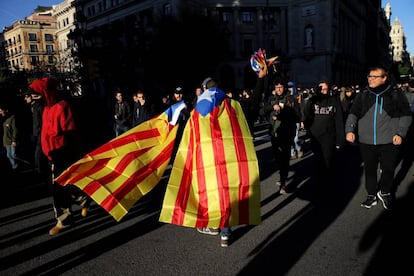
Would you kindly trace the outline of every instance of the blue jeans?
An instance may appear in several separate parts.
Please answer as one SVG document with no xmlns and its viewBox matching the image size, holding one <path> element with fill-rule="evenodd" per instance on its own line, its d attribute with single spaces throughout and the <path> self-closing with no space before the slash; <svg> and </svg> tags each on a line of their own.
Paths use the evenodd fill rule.
<svg viewBox="0 0 414 276">
<path fill-rule="evenodd" d="M 299 151 L 301 151 L 301 142 L 302 142 L 300 138 L 299 139 L 299 135 L 300 123 L 296 123 L 296 133 L 294 139 L 294 146 L 292 146 L 291 151 L 291 156 L 295 156 L 295 154 Z"/>
<path fill-rule="evenodd" d="M 125 126 L 117 125 L 115 125 L 115 135 L 118 136 L 129 130 L 129 127 Z"/>
<path fill-rule="evenodd" d="M 16 169 L 18 166 L 16 159 L 16 147 L 14 147 L 11 145 L 6 145 L 6 150 L 7 158 L 8 158 L 11 165 L 12 169 Z"/>
<path fill-rule="evenodd" d="M 231 235 L 231 231 L 230 227 L 224 227 L 226 228 L 221 228 L 220 232 L 220 236 L 229 236 Z"/>
</svg>

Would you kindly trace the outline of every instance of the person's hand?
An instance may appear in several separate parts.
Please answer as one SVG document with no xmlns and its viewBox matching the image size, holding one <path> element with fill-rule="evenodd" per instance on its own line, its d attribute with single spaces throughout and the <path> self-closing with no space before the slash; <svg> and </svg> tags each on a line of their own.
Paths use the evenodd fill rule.
<svg viewBox="0 0 414 276">
<path fill-rule="evenodd" d="M 401 145 L 402 141 L 402 137 L 398 135 L 394 135 L 392 140 L 394 145 Z"/>
<path fill-rule="evenodd" d="M 268 71 L 266 66 L 265 66 L 261 68 L 258 75 L 259 78 L 264 78 L 267 74 Z"/>
<path fill-rule="evenodd" d="M 274 112 L 275 110 L 278 114 L 281 110 L 281 109 L 280 105 L 277 104 L 273 105 Z"/>
<path fill-rule="evenodd" d="M 11 145 L 12 147 L 16 147 L 17 143 L 16 145 L 16 142 L 12 142 Z"/>
<path fill-rule="evenodd" d="M 346 140 L 351 143 L 353 143 L 355 140 L 355 134 L 353 132 L 350 132 L 346 133 Z"/>
</svg>

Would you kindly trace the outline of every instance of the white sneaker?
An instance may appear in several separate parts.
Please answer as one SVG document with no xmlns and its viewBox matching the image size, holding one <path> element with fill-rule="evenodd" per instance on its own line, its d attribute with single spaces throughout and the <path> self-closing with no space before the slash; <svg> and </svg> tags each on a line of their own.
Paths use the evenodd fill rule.
<svg viewBox="0 0 414 276">
<path fill-rule="evenodd" d="M 197 230 L 199 233 L 211 235 L 218 235 L 220 233 L 220 229 L 216 228 L 211 228 L 206 227 L 202 228 L 197 228 Z"/>
<path fill-rule="evenodd" d="M 228 247 L 229 243 L 230 237 L 229 235 L 221 235 L 220 240 L 220 246 L 223 247 Z"/>
</svg>

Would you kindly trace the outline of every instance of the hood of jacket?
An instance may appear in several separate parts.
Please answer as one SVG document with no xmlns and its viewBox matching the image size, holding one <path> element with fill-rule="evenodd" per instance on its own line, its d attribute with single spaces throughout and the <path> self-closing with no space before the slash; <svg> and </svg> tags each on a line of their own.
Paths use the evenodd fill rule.
<svg viewBox="0 0 414 276">
<path fill-rule="evenodd" d="M 289 81 L 288 84 L 288 86 L 292 87 L 292 90 L 291 95 L 295 95 L 293 96 L 297 95 L 297 89 L 295 83 L 291 81 Z"/>
<path fill-rule="evenodd" d="M 32 82 L 29 86 L 30 89 L 37 93 L 41 95 L 44 100 L 45 106 L 52 106 L 58 102 L 58 97 L 57 82 L 55 79 L 51 78 L 42 78 Z"/>
</svg>

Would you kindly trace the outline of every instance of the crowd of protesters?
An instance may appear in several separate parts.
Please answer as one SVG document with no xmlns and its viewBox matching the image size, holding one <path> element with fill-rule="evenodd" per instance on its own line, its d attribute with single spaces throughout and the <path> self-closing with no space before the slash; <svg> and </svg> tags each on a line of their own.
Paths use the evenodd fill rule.
<svg viewBox="0 0 414 276">
<path fill-rule="evenodd" d="M 27 105 L 23 107 L 15 104 L 10 106 L 4 101 L 0 103 L 6 111 L 4 116 L 0 117 L 2 125 L 7 118 L 6 113 L 12 115 L 16 125 L 15 130 L 19 132 L 18 137 L 19 141 L 13 149 L 13 153 L 7 154 L 6 146 L 2 138 L 3 145 L 0 156 L 4 159 L 9 158 L 11 167 L 17 171 L 18 163 L 22 163 L 21 168 L 28 169 L 28 164 L 32 163 L 33 169 L 40 172 L 44 162 L 44 158 L 40 152 L 40 147 L 38 138 L 40 126 L 39 113 L 42 109 L 42 99 L 27 92 L 22 94 L 22 104 L 26 99 Z M 180 87 L 171 88 L 172 93 L 165 93 L 160 99 L 149 98 L 145 104 L 145 99 L 150 93 L 141 90 L 124 92 L 119 90 L 115 91 L 115 97 L 112 115 L 104 116 L 102 120 L 111 120 L 101 125 L 110 126 L 108 137 L 116 136 L 163 111 L 174 102 L 177 95 L 191 102 L 196 96 L 196 88 L 192 91 L 185 91 Z M 250 111 L 252 88 L 244 88 L 239 90 L 229 90 L 225 92 L 234 99 L 239 100 L 246 115 L 251 132 L 254 138 L 254 123 L 258 121 L 268 123 L 269 117 L 264 114 Z M 348 115 L 353 102 L 356 96 L 361 90 L 361 86 L 357 84 L 345 86 L 333 84 L 328 84 L 330 94 L 338 98 L 341 104 L 344 123 Z M 316 94 L 318 87 L 303 87 L 290 81 L 282 82 L 286 94 L 293 96 L 300 107 L 302 117 L 306 102 Z M 406 82 L 396 84 L 407 96 L 410 106 L 414 101 L 414 79 Z M 304 157 L 300 146 L 303 142 L 296 132 L 294 143 L 291 149 L 291 159 Z M 265 106 L 269 100 L 269 96 L 274 86 L 270 85 L 270 89 L 263 94 L 261 107 Z M 297 125 L 296 131 L 304 129 L 303 122 L 299 121 Z M 3 127 L 0 131 L 3 139 L 4 135 Z M 17 160 L 13 161 L 12 155 L 16 156 Z M 78 117 L 84 116 L 78 113 Z M 85 118 L 79 118 L 82 122 Z"/>
<path fill-rule="evenodd" d="M 280 176 L 276 182 L 279 187 L 279 193 L 283 194 L 287 192 L 287 177 L 289 169 L 289 160 L 304 157 L 302 142 L 299 138 L 299 130 L 304 129 L 310 137 L 312 151 L 315 156 L 316 176 L 323 192 L 333 179 L 332 170 L 334 151 L 346 143 L 356 143 L 359 136 L 366 140 L 362 149 L 365 166 L 369 165 L 369 173 L 366 177 L 368 198 L 360 205 L 368 209 L 375 205 L 378 199 L 382 201 L 385 209 L 391 209 L 393 175 L 401 151 L 394 146 L 403 145 L 407 135 L 413 135 L 411 123 L 414 110 L 414 81 L 398 84 L 392 81 L 386 70 L 377 67 L 370 70 L 368 77 L 368 85 L 363 87 L 358 85 L 340 86 L 321 80 L 315 87 L 305 88 L 290 81 L 270 80 L 273 91 L 262 97 L 262 109 L 257 110 L 257 104 L 252 103 L 252 88 L 244 88 L 239 91 L 226 91 L 226 94 L 239 101 L 244 112 L 252 136 L 254 139 L 254 125 L 257 120 L 265 119 L 268 124 L 275 160 L 278 164 Z M 0 154 L 2 161 L 2 172 L 8 167 L 11 174 L 20 173 L 30 170 L 42 175 L 47 161 L 56 166 L 51 170 L 60 171 L 81 157 L 81 153 L 76 157 L 70 159 L 57 157 L 55 149 L 50 149 L 50 154 L 40 151 L 41 145 L 40 132 L 42 121 L 48 120 L 49 129 L 53 127 L 49 121 L 50 116 L 39 117 L 50 104 L 46 94 L 38 93 L 32 89 L 23 94 L 27 104 L 26 109 L 15 109 L 0 101 L 0 110 L 2 129 L 2 148 Z M 110 118 L 112 138 L 120 135 L 163 111 L 173 103 L 186 99 L 191 106 L 197 97 L 197 88 L 191 91 L 185 91 L 180 87 L 176 87 L 159 99 L 148 99 L 142 90 L 124 92 L 116 89 L 112 114 L 104 118 Z M 367 116 L 372 116 L 367 120 L 374 120 L 376 115 L 378 102 L 364 104 L 365 98 L 357 95 L 372 93 L 373 99 L 385 101 L 385 110 L 390 117 L 387 128 L 383 133 L 391 132 L 392 139 L 380 136 L 380 146 L 368 136 L 366 139 L 365 132 L 357 129 L 358 124 L 374 127 L 365 121 Z M 70 214 L 70 208 L 67 204 L 59 207 L 61 201 L 55 202 L 55 211 L 62 210 L 57 216 L 58 221 L 55 227 L 51 229 L 51 235 L 57 233 L 66 226 L 62 223 Z M 376 169 L 379 162 L 382 173 L 388 177 L 378 181 L 384 186 L 384 180 L 388 184 L 386 189 L 378 191 L 370 187 L 377 186 Z M 399 104 L 394 104 L 390 91 L 397 91 L 406 97 L 399 97 Z M 90 202 L 80 195 L 81 205 L 85 216 Z M 383 162 L 382 154 L 389 156 L 389 152 L 393 152 L 393 159 L 387 163 Z M 82 114 L 73 114 L 73 122 L 82 121 Z M 66 160 L 63 165 L 56 167 L 60 160 Z M 395 130 L 391 125 L 391 121 L 398 126 Z M 374 80 L 382 81 L 375 87 Z M 370 111 L 370 105 L 374 105 L 374 111 Z M 31 123 L 29 129 L 27 122 Z M 70 149 L 71 154 L 76 153 Z"/>
</svg>

